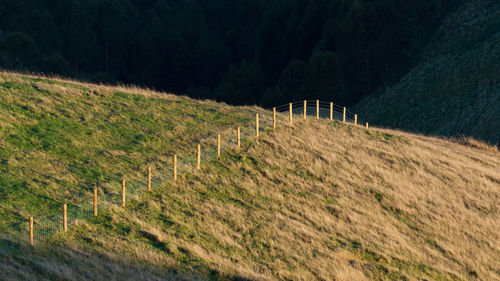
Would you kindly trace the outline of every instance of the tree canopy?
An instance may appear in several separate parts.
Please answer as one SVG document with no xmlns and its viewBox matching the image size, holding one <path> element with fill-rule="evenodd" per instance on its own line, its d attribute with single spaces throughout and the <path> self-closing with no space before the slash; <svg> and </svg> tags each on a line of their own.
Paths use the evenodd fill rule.
<svg viewBox="0 0 500 281">
<path fill-rule="evenodd" d="M 393 82 L 404 74 L 418 58 L 420 51 L 439 22 L 445 7 L 441 1 L 353 0 L 238 0 L 231 1 L 214 0 L 2 0 L 0 4 L 0 68 L 43 72 L 96 81 L 131 83 L 177 93 L 184 93 L 195 97 L 214 98 L 236 104 L 254 103 L 268 105 L 306 98 L 334 99 L 345 104 L 353 104 L 379 87 Z"/>
</svg>

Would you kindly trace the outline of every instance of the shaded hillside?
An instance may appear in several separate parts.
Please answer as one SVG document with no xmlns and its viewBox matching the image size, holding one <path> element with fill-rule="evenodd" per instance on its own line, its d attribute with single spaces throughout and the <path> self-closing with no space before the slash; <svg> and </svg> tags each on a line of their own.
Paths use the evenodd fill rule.
<svg viewBox="0 0 500 281">
<path fill-rule="evenodd" d="M 466 2 L 446 19 L 425 50 L 422 61 L 397 84 L 381 91 L 377 96 L 366 98 L 356 108 L 366 119 L 375 124 L 430 134 L 450 136 L 463 135 L 472 136 L 493 143 L 500 143 L 500 7 L 499 1 L 478 0 Z"/>
<path fill-rule="evenodd" d="M 77 280 L 140 280 L 469 280 L 500 280 L 500 212 L 498 206 L 500 195 L 500 155 L 497 149 L 478 143 L 475 148 L 428 137 L 374 128 L 370 129 L 324 120 L 297 120 L 291 128 L 281 119 L 275 132 L 267 125 L 258 142 L 249 137 L 241 149 L 228 149 L 220 158 L 202 162 L 201 170 L 186 169 L 176 182 L 167 180 L 153 188 L 152 192 L 131 196 L 125 208 L 112 202 L 101 209 L 97 218 L 72 224 L 68 233 L 59 233 L 45 243 L 38 242 L 34 249 L 1 247 L 0 279 Z M 238 112 L 267 114 L 263 110 L 228 106 L 173 97 L 158 100 L 155 94 L 132 89 L 110 88 L 2 74 L 2 106 L 12 108 L 26 106 L 15 116 L 4 108 L 2 114 L 2 152 L 11 151 L 1 156 L 2 170 L 36 171 L 57 184 L 56 175 L 49 174 L 46 163 L 61 163 L 59 174 L 78 174 L 64 163 L 72 163 L 65 155 L 80 155 L 64 142 L 73 136 L 59 127 L 51 137 L 40 135 L 36 138 L 20 134 L 54 115 L 81 130 L 98 131 L 101 138 L 91 134 L 89 139 L 74 138 L 72 142 L 82 141 L 80 150 L 108 149 L 117 145 L 105 140 L 119 130 L 158 132 L 165 142 L 151 140 L 116 148 L 112 154 L 128 156 L 120 159 L 98 156 L 98 162 L 119 174 L 142 165 L 126 165 L 136 154 L 149 156 L 148 148 L 155 147 L 153 154 L 169 151 L 169 145 L 192 147 L 196 142 L 189 140 L 175 141 L 184 134 L 167 135 L 178 131 L 203 138 L 202 133 L 216 128 L 215 121 L 233 126 Z M 32 191 L 62 200 L 76 200 L 81 178 L 68 185 L 35 184 L 38 180 L 35 175 L 25 172 L 22 176 Z M 33 199 L 24 192 L 26 185 L 11 185 L 4 176 L 0 185 L 4 213 L 10 199 L 15 203 Z M 124 106 L 119 110 L 131 121 L 111 122 L 113 104 Z M 161 127 L 167 120 L 173 105 L 177 105 L 176 129 Z M 58 145 L 30 147 L 24 139 L 33 144 L 49 140 Z M 104 192 L 116 192 L 117 185 L 102 186 Z M 45 156 L 40 160 L 31 162 L 30 153 Z M 45 206 L 34 206 L 31 213 L 44 212 Z M 149 114 L 156 111 L 158 120 L 147 122 Z M 84 114 L 93 108 L 96 115 L 95 120 Z M 118 103 L 108 104 L 109 98 L 120 98 Z M 170 163 L 157 161 L 157 169 Z M 70 99 L 53 106 L 63 96 Z M 90 171 L 99 171 L 99 165 L 90 166 Z M 133 137 L 123 136 L 124 143 Z M 138 117 L 129 116 L 137 111 Z"/>
</svg>

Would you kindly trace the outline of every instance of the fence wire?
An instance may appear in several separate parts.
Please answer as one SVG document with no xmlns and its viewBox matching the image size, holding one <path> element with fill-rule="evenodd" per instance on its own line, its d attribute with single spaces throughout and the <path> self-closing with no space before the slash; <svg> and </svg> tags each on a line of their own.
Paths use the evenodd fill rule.
<svg viewBox="0 0 500 281">
<path fill-rule="evenodd" d="M 35 216 L 33 222 L 33 234 L 30 233 L 30 223 L 28 219 L 0 227 L 0 246 L 4 249 L 17 248 L 23 245 L 30 245 L 32 236 L 34 245 L 51 237 L 58 232 L 63 231 L 62 203 L 60 214 L 49 216 Z M 220 134 L 220 154 L 237 147 L 237 126 L 229 126 L 218 132 L 213 132 L 200 141 L 201 149 L 200 154 L 202 166 L 204 162 L 214 160 L 217 156 L 217 135 Z M 318 103 L 314 100 L 307 100 L 305 109 L 303 101 L 291 102 L 293 121 L 304 117 L 304 109 L 308 118 L 316 118 L 317 114 L 323 119 L 330 119 L 330 113 L 335 121 L 343 121 L 344 107 L 322 101 Z M 93 215 L 93 193 L 89 191 L 85 195 L 86 199 L 79 203 L 67 203 L 67 225 L 69 229 L 79 221 L 89 220 Z M 122 185 L 121 181 L 103 183 L 98 190 L 98 210 L 113 205 L 121 205 L 122 199 Z M 151 189 L 155 188 L 173 180 L 173 155 L 170 155 L 170 163 L 151 163 Z M 196 169 L 197 157 L 197 147 L 195 146 L 177 155 L 177 175 L 188 173 Z M 144 171 L 144 177 L 124 177 L 126 181 L 126 198 L 139 196 L 147 190 L 147 171 Z M 255 114 L 241 121 L 240 132 L 241 144 L 256 137 Z M 290 104 L 285 104 L 276 107 L 275 124 L 278 127 L 289 123 Z M 273 114 L 271 110 L 256 112 L 259 116 L 259 133 L 273 128 Z M 353 123 L 356 115 L 347 109 L 345 113 L 346 122 Z M 358 124 L 363 124 L 362 120 L 357 118 Z"/>
</svg>

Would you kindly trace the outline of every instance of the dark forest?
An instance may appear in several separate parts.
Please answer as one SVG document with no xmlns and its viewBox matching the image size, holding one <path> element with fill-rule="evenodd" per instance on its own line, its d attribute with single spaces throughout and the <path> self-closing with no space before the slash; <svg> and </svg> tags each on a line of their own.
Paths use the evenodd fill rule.
<svg viewBox="0 0 500 281">
<path fill-rule="evenodd" d="M 1 0 L 0 5 L 0 68 L 11 70 L 53 74 L 96 82 L 134 84 L 199 98 L 210 98 L 234 104 L 257 104 L 268 106 L 299 99 L 317 99 L 334 100 L 341 104 L 355 104 L 364 97 L 395 82 L 418 61 L 420 52 L 448 9 L 446 1 L 350 0 L 238 0 L 232 1 L 210 0 Z"/>
</svg>

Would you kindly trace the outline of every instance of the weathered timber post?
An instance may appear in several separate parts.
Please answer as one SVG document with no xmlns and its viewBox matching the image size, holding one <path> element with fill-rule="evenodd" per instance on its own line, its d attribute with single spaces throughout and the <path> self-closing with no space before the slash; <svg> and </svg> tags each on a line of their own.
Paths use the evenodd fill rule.
<svg viewBox="0 0 500 281">
<path fill-rule="evenodd" d="M 29 235 L 30 245 L 33 246 L 34 246 L 34 219 L 32 215 L 29 219 Z"/>
<path fill-rule="evenodd" d="M 237 146 L 239 149 L 241 144 L 240 137 L 240 125 L 237 125 Z"/>
<path fill-rule="evenodd" d="M 94 187 L 93 198 L 93 215 L 96 216 L 98 215 L 97 198 L 97 187 Z"/>
<path fill-rule="evenodd" d="M 355 114 L 354 117 L 354 125 L 357 125 L 357 114 Z"/>
<path fill-rule="evenodd" d="M 177 179 L 177 157 L 176 153 L 173 157 L 173 180 L 176 181 Z"/>
<path fill-rule="evenodd" d="M 319 100 L 316 100 L 316 119 L 319 120 Z"/>
<path fill-rule="evenodd" d="M 259 135 L 259 114 L 256 114 L 256 136 L 258 139 Z"/>
<path fill-rule="evenodd" d="M 329 114 L 330 121 L 333 121 L 333 102 L 330 102 L 330 116 Z"/>
<path fill-rule="evenodd" d="M 151 189 L 151 168 L 152 167 L 148 166 L 148 170 L 147 185 L 147 189 L 150 193 Z"/>
<path fill-rule="evenodd" d="M 201 169 L 201 144 L 198 144 L 197 149 L 197 156 L 196 169 Z"/>
<path fill-rule="evenodd" d="M 221 136 L 219 133 L 217 136 L 217 158 L 220 158 L 221 148 Z"/>
<path fill-rule="evenodd" d="M 125 208 L 126 202 L 126 182 L 124 178 L 122 180 L 122 207 Z"/>
<path fill-rule="evenodd" d="M 63 204 L 63 231 L 66 232 L 67 232 L 68 227 L 67 226 L 67 204 Z"/>
<path fill-rule="evenodd" d="M 291 102 L 289 105 L 289 124 L 292 125 L 293 123 L 293 112 L 292 114 L 293 105 Z"/>
<path fill-rule="evenodd" d="M 305 121 L 307 117 L 307 100 L 304 100 L 303 104 L 304 102 L 303 108 L 304 106 L 303 113 L 303 117 Z"/>
<path fill-rule="evenodd" d="M 276 127 L 276 109 L 277 108 L 273 107 L 273 131 Z"/>
<path fill-rule="evenodd" d="M 343 123 L 347 122 L 346 121 L 346 107 L 344 107 L 343 110 Z"/>
</svg>

